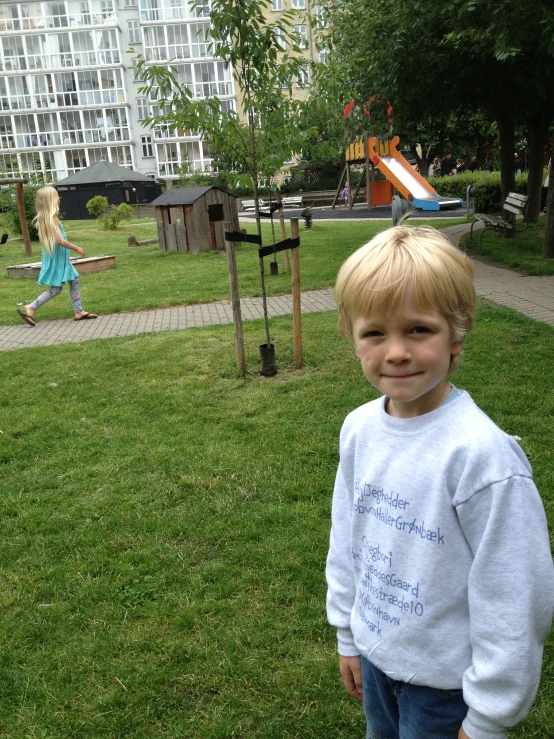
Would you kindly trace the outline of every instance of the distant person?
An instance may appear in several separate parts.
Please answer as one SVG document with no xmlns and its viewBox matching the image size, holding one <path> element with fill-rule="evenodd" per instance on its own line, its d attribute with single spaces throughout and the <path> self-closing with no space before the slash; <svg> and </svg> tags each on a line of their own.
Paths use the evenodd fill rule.
<svg viewBox="0 0 554 739">
<path fill-rule="evenodd" d="M 549 182 L 550 176 L 552 159 L 550 158 L 547 166 L 545 169 L 547 170 L 545 179 L 544 179 L 541 192 L 541 211 L 546 212 L 547 210 L 546 205 L 549 186 Z"/>
<path fill-rule="evenodd" d="M 493 167 L 492 162 L 489 156 L 487 156 L 484 163 L 483 167 L 483 171 L 489 172 L 493 172 Z"/>
<path fill-rule="evenodd" d="M 519 152 L 515 152 L 514 155 L 514 166 L 515 174 L 518 175 L 522 174 L 523 168 L 523 162 L 521 158 L 518 153 Z"/>
<path fill-rule="evenodd" d="M 450 176 L 452 172 L 452 163 L 451 159 L 452 155 L 449 151 L 441 161 L 440 172 L 441 176 Z"/>
<path fill-rule="evenodd" d="M 336 628 L 340 672 L 346 692 L 363 702 L 368 737 L 386 739 L 507 739 L 509 728 L 525 718 L 538 691 L 543 651 L 554 611 L 554 571 L 544 507 L 532 477 L 531 467 L 521 447 L 477 406 L 467 391 L 458 390 L 449 380 L 475 317 L 474 267 L 470 260 L 435 229 L 399 226 L 380 233 L 346 260 L 337 276 L 335 294 L 341 333 L 351 340 L 365 377 L 381 395 L 350 412 L 340 433 L 340 459 L 333 492 L 331 534 L 326 569 L 328 622 Z"/>
<path fill-rule="evenodd" d="M 440 159 L 436 156 L 433 161 L 429 166 L 428 175 L 430 177 L 435 176 L 439 176 L 440 174 Z"/>
<path fill-rule="evenodd" d="M 456 174 L 462 174 L 465 170 L 466 169 L 464 161 L 460 158 L 457 158 L 456 163 Z"/>
<path fill-rule="evenodd" d="M 70 261 L 69 250 L 74 251 L 82 257 L 85 257 L 85 250 L 67 240 L 64 228 L 58 217 L 58 213 L 60 200 L 56 189 L 52 187 L 43 187 L 36 192 L 36 210 L 37 214 L 34 220 L 36 224 L 42 248 L 42 265 L 38 280 L 39 285 L 51 285 L 50 289 L 43 293 L 30 304 L 24 306 L 24 311 L 17 309 L 17 313 L 30 326 L 36 326 L 34 318 L 35 311 L 47 302 L 61 293 L 63 285 L 69 282 L 70 296 L 73 306 L 75 321 L 98 318 L 95 314 L 89 313 L 83 310 L 80 300 L 79 277 L 78 273 Z"/>
<path fill-rule="evenodd" d="M 476 156 L 473 156 L 468 167 L 469 171 L 474 172 L 478 169 L 478 165 Z"/>
<path fill-rule="evenodd" d="M 348 185 L 345 185 L 345 186 L 342 192 L 342 195 L 345 207 L 349 207 L 349 190 Z"/>
</svg>

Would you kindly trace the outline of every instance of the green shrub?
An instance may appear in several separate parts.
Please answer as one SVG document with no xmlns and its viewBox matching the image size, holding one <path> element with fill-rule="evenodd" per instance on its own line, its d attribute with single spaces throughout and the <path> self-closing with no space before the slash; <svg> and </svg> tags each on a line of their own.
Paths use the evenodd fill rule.
<svg viewBox="0 0 554 739">
<path fill-rule="evenodd" d="M 87 202 L 86 207 L 90 214 L 99 218 L 105 215 L 109 205 L 108 199 L 104 196 L 99 195 L 94 197 Z"/>
<path fill-rule="evenodd" d="M 463 174 L 446 177 L 432 177 L 428 180 L 430 185 L 436 190 L 439 195 L 446 197 L 458 197 L 466 200 L 467 189 L 470 185 L 476 187 L 475 206 L 477 212 L 489 213 L 493 214 L 499 212 L 502 200 L 501 195 L 501 181 L 499 172 L 490 173 L 486 172 L 464 172 Z M 526 195 L 527 185 L 527 174 L 516 176 L 515 191 Z"/>
<path fill-rule="evenodd" d="M 120 222 L 133 220 L 134 216 L 134 209 L 129 205 L 125 203 L 122 203 L 118 206 L 112 206 L 112 209 L 110 217 L 111 223 L 110 228 L 114 230 L 116 229 Z"/>
<path fill-rule="evenodd" d="M 97 217 L 98 222 L 102 224 L 103 228 L 107 230 L 116 230 L 122 221 L 128 221 L 134 219 L 134 211 L 132 207 L 126 203 L 122 203 L 118 206 L 112 205 L 110 206 L 105 196 L 96 196 L 88 201 L 86 205 L 88 212 Z M 111 208 L 110 212 L 107 208 Z"/>
</svg>

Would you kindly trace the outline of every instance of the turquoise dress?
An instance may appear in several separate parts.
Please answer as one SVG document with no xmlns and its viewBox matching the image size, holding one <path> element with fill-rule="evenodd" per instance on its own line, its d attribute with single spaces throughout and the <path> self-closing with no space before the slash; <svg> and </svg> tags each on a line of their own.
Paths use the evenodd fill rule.
<svg viewBox="0 0 554 739">
<path fill-rule="evenodd" d="M 53 255 L 50 255 L 43 247 L 42 252 L 42 267 L 38 279 L 38 283 L 42 285 L 49 285 L 53 287 L 61 286 L 66 282 L 73 280 L 79 276 L 77 271 L 70 262 L 70 251 L 56 243 Z M 60 222 L 60 231 L 64 239 L 68 240 L 62 223 Z"/>
</svg>

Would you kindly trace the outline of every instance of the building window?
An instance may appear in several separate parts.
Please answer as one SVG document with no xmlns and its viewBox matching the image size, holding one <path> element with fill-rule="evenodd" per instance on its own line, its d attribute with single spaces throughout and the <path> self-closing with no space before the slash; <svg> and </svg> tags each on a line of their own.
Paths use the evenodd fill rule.
<svg viewBox="0 0 554 739">
<path fill-rule="evenodd" d="M 147 98 L 137 98 L 137 106 L 138 120 L 141 121 L 148 117 L 149 113 L 149 109 L 148 102 Z"/>
<path fill-rule="evenodd" d="M 328 20 L 328 14 L 325 6 L 321 5 L 317 5 L 316 8 L 315 21 L 316 19 L 316 27 L 320 29 L 328 28 L 329 25 Z"/>
<path fill-rule="evenodd" d="M 305 9 L 305 0 L 291 0 L 291 5 L 292 9 L 299 10 L 301 10 Z"/>
<path fill-rule="evenodd" d="M 297 80 L 297 88 L 303 88 L 309 86 L 310 82 L 309 77 L 309 68 L 307 65 L 299 68 L 299 74 Z"/>
<path fill-rule="evenodd" d="M 100 4 L 101 10 L 101 19 L 104 21 L 114 21 L 114 11 L 113 0 L 101 0 Z"/>
<path fill-rule="evenodd" d="M 284 29 L 276 27 L 274 29 L 275 43 L 278 50 L 282 51 L 286 51 L 286 37 Z"/>
<path fill-rule="evenodd" d="M 142 152 L 144 158 L 150 158 L 154 157 L 153 146 L 152 141 L 152 137 L 147 135 L 143 135 L 145 136 L 141 136 Z"/>
<path fill-rule="evenodd" d="M 298 40 L 298 44 L 301 49 L 307 49 L 309 45 L 307 37 L 307 30 L 305 25 L 294 25 L 294 32 L 296 35 Z"/>
<path fill-rule="evenodd" d="M 272 11 L 282 11 L 283 9 L 283 0 L 272 0 Z"/>
<path fill-rule="evenodd" d="M 136 8 L 138 4 L 137 0 L 125 0 L 125 7 L 130 8 Z"/>
<path fill-rule="evenodd" d="M 141 43 L 141 37 L 140 26 L 139 21 L 135 20 L 127 20 L 128 31 L 128 35 L 129 43 L 134 44 Z"/>
<path fill-rule="evenodd" d="M 328 44 L 318 44 L 317 46 L 319 53 L 319 60 L 320 64 L 327 65 L 329 64 L 330 49 Z"/>
</svg>

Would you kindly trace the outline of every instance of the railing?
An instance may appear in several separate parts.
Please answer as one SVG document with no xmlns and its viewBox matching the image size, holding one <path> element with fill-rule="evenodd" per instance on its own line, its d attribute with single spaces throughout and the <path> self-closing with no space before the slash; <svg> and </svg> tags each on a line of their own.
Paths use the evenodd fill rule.
<svg viewBox="0 0 554 739">
<path fill-rule="evenodd" d="M 0 108 L 4 111 L 37 109 L 94 105 L 107 104 L 125 104 L 125 98 L 123 89 L 108 90 L 71 91 L 54 93 L 43 93 L 12 96 L 9 101 L 5 100 L 0 103 Z"/>
<path fill-rule="evenodd" d="M 141 9 L 141 20 L 144 22 L 151 22 L 169 20 L 187 20 L 199 18 L 210 18 L 210 11 L 208 6 L 197 6 L 194 11 L 189 8 L 187 2 L 183 6 L 175 7 L 168 7 L 145 9 Z"/>
<path fill-rule="evenodd" d="M 0 60 L 0 71 L 24 71 L 28 69 L 35 70 L 80 67 L 95 67 L 119 64 L 121 58 L 118 50 L 100 50 L 96 51 L 65 52 L 49 55 L 38 55 L 5 57 Z"/>
<path fill-rule="evenodd" d="M 231 84 L 230 82 L 205 82 L 203 83 L 199 83 L 195 85 L 195 98 L 204 98 L 216 95 L 221 96 L 228 96 L 232 95 Z"/>
</svg>

